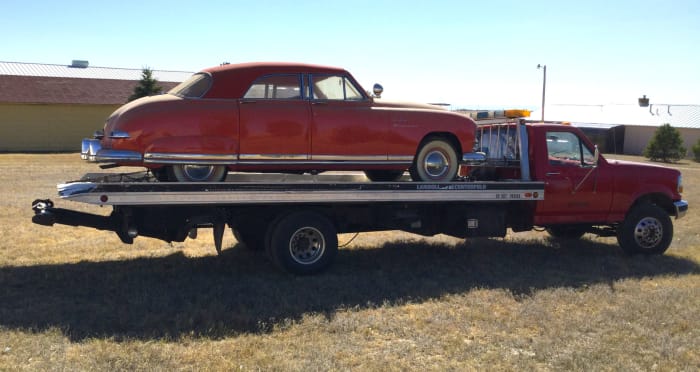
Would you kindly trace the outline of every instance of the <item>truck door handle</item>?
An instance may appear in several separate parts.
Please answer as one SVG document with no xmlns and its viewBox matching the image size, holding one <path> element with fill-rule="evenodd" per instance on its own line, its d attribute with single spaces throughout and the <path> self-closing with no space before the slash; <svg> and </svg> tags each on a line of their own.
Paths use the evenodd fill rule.
<svg viewBox="0 0 700 372">
<path fill-rule="evenodd" d="M 548 172 L 547 171 L 546 176 L 551 176 L 560 175 L 560 172 Z"/>
</svg>

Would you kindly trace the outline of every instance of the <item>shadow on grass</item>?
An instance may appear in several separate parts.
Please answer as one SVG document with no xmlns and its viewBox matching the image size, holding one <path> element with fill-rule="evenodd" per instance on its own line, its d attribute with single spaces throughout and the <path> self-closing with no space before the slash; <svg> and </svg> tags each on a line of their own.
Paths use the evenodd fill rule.
<svg viewBox="0 0 700 372">
<path fill-rule="evenodd" d="M 456 247 L 436 244 L 391 242 L 378 249 L 359 248 L 340 251 L 335 265 L 325 273 L 310 277 L 295 277 L 272 269 L 262 254 L 237 247 L 225 250 L 222 257 L 188 258 L 179 253 L 164 257 L 108 262 L 88 262 L 61 265 L 0 268 L 0 327 L 40 331 L 52 327 L 59 327 L 73 340 L 97 337 L 124 339 L 176 338 L 186 335 L 217 338 L 248 332 L 266 332 L 276 325 L 300 318 L 307 313 L 322 313 L 331 318 L 338 309 L 424 301 L 477 288 L 507 289 L 516 296 L 525 296 L 542 289 L 562 287 L 577 287 L 629 278 L 700 273 L 700 267 L 691 261 L 669 256 L 627 257 L 620 254 L 618 247 L 587 240 L 570 243 L 564 248 L 552 242 L 510 243 L 498 240 L 480 239 Z"/>
</svg>

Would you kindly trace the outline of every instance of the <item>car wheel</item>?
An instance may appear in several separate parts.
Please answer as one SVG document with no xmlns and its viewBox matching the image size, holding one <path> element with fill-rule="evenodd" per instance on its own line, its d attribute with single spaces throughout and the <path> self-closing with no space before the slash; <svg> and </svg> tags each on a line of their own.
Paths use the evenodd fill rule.
<svg viewBox="0 0 700 372">
<path fill-rule="evenodd" d="M 552 226 L 549 226 L 546 230 L 551 237 L 558 239 L 571 240 L 575 240 L 579 239 L 584 235 L 587 230 L 587 226 L 583 225 L 556 225 Z"/>
<path fill-rule="evenodd" d="M 220 165 L 203 165 L 181 164 L 170 166 L 170 177 L 171 181 L 182 182 L 219 182 L 225 180 L 227 174 L 227 170 L 226 166 Z"/>
<path fill-rule="evenodd" d="M 416 156 L 415 161 L 410 170 L 411 176 L 414 181 L 441 182 L 448 182 L 453 180 L 456 176 L 458 169 L 458 158 L 455 150 L 451 144 L 445 140 L 441 139 L 430 139 L 420 148 Z"/>
<path fill-rule="evenodd" d="M 398 181 L 403 176 L 404 172 L 403 170 L 399 171 L 391 170 L 367 170 L 363 172 L 370 181 L 377 182 L 391 182 Z"/>
<path fill-rule="evenodd" d="M 338 247 L 336 230 L 332 223 L 325 217 L 315 212 L 303 211 L 301 212 L 291 213 L 281 218 L 270 228 L 271 232 L 268 249 L 273 262 L 280 268 L 293 274 L 304 275 L 316 273 L 325 269 L 331 264 L 337 253 Z"/>
<path fill-rule="evenodd" d="M 617 237 L 618 243 L 625 253 L 630 254 L 661 254 L 665 252 L 670 245 L 673 234 L 673 226 L 670 218 L 667 212 L 658 206 L 653 204 L 641 204 L 630 210 L 622 223 L 618 226 Z"/>
</svg>

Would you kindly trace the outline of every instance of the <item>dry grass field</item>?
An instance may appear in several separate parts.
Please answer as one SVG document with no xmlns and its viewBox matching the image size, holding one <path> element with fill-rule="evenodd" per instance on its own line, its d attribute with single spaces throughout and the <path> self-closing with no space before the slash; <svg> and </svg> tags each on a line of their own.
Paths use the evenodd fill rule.
<svg viewBox="0 0 700 372">
<path fill-rule="evenodd" d="M 77 154 L 39 155 L 0 154 L 0 370 L 242 370 L 360 370 L 364 371 L 385 370 L 699 370 L 700 359 L 700 218 L 695 209 L 700 203 L 700 164 L 688 161 L 672 165 L 684 171 L 685 197 L 691 204 L 689 215 L 675 223 L 676 236 L 666 256 L 628 257 L 622 254 L 614 239 L 589 236 L 578 242 L 562 244 L 539 232 L 510 235 L 504 239 L 459 240 L 443 236 L 424 238 L 398 232 L 362 234 L 338 254 L 335 266 L 321 275 L 297 278 L 275 270 L 262 255 L 237 246 L 234 238 L 226 234 L 224 255 L 216 257 L 211 238 L 203 231 L 198 239 L 172 245 L 145 238 L 136 239 L 135 245 L 123 245 L 113 233 L 61 226 L 49 228 L 31 224 L 31 201 L 38 197 L 55 197 L 55 184 L 79 178 L 97 167 L 81 163 Z M 60 206 L 109 213 L 109 209 L 58 202 Z M 352 236 L 341 235 L 341 244 Z"/>
</svg>

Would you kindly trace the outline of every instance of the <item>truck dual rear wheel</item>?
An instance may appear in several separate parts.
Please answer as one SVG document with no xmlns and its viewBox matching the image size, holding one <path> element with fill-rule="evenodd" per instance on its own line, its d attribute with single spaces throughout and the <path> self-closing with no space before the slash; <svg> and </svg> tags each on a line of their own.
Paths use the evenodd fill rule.
<svg viewBox="0 0 700 372">
<path fill-rule="evenodd" d="M 420 148 L 417 154 L 413 165 L 409 170 L 413 181 L 438 182 L 448 182 L 453 180 L 456 176 L 458 169 L 458 159 L 456 151 L 448 141 L 440 138 L 433 138 L 427 140 Z"/>
<path fill-rule="evenodd" d="M 327 268 L 332 262 L 337 254 L 338 246 L 336 229 L 330 221 L 322 215 L 311 211 L 303 211 L 301 212 L 294 212 L 278 219 L 270 229 L 270 233 L 267 250 L 269 256 L 278 267 L 293 274 L 304 275 L 317 273 Z"/>
<path fill-rule="evenodd" d="M 663 254 L 668 248 L 671 242 L 673 234 L 673 226 L 668 213 L 657 205 L 648 203 L 639 205 L 630 210 L 624 220 L 618 227 L 617 235 L 618 243 L 625 253 L 630 254 Z"/>
</svg>

